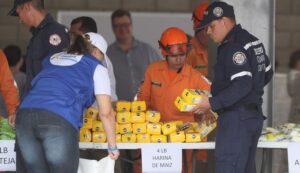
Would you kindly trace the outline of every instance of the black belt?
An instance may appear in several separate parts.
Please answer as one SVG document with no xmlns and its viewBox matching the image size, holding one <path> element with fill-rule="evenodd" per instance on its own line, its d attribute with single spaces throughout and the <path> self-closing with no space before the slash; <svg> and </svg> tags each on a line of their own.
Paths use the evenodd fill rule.
<svg viewBox="0 0 300 173">
<path fill-rule="evenodd" d="M 215 111 L 219 114 L 229 111 L 237 110 L 244 111 L 259 111 L 259 106 L 256 104 L 245 104 L 243 105 L 242 105 L 231 107 L 221 109 L 217 111 Z"/>
</svg>

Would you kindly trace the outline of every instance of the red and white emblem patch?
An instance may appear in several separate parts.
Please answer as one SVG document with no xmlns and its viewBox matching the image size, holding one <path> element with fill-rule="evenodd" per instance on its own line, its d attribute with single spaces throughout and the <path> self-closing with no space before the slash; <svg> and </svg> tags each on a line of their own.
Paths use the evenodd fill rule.
<svg viewBox="0 0 300 173">
<path fill-rule="evenodd" d="M 62 41 L 61 38 L 58 34 L 54 34 L 50 35 L 49 39 L 49 43 L 54 46 L 58 46 L 61 42 Z"/>
</svg>

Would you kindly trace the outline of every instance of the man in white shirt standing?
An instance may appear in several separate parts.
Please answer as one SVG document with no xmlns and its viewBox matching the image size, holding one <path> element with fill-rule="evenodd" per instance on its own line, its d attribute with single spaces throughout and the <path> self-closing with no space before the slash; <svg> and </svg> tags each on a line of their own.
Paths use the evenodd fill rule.
<svg viewBox="0 0 300 173">
<path fill-rule="evenodd" d="M 82 16 L 76 18 L 71 21 L 70 28 L 71 39 L 72 39 L 72 35 L 77 35 L 75 34 L 83 35 L 89 32 L 97 33 L 97 26 L 95 21 L 93 18 L 86 16 Z M 111 92 L 112 102 L 116 102 L 118 99 L 117 95 L 116 94 L 116 82 L 114 74 L 114 72 L 112 64 L 110 60 L 106 55 L 102 61 L 102 64 L 107 68 L 109 76 L 111 87 Z M 107 46 L 106 45 L 105 52 L 107 48 Z"/>
</svg>

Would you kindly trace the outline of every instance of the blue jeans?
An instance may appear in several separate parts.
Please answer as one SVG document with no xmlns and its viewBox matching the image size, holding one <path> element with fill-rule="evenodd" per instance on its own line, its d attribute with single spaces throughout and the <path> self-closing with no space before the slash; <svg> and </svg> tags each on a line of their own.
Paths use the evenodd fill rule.
<svg viewBox="0 0 300 173">
<path fill-rule="evenodd" d="M 57 114 L 41 109 L 22 109 L 18 111 L 16 121 L 16 130 L 19 146 L 24 159 L 25 165 L 27 172 L 34 173 L 77 173 L 79 160 L 79 148 L 78 131 L 68 122 Z"/>
<path fill-rule="evenodd" d="M 16 138 L 15 148 L 16 156 L 16 173 L 27 173 L 25 166 L 24 159 L 19 148 L 18 143 L 18 139 Z"/>
</svg>

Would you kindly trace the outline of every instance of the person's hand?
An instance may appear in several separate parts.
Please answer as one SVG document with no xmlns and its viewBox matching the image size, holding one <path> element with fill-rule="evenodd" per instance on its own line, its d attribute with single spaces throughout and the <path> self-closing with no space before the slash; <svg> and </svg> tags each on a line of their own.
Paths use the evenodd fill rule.
<svg viewBox="0 0 300 173">
<path fill-rule="evenodd" d="M 8 116 L 8 121 L 10 125 L 10 126 L 15 127 L 15 124 L 16 114 L 12 114 Z"/>
<path fill-rule="evenodd" d="M 203 98 L 202 98 L 201 102 L 196 105 L 191 111 L 192 112 L 195 114 L 202 114 L 209 111 L 211 107 L 209 101 L 209 99 L 207 95 L 202 95 Z"/>
<path fill-rule="evenodd" d="M 117 149 L 113 151 L 109 151 L 111 150 L 107 151 L 109 152 L 109 155 L 112 160 L 117 160 L 120 154 L 119 150 Z"/>
<path fill-rule="evenodd" d="M 114 115 L 112 116 L 116 118 L 117 113 L 116 112 L 113 108 L 111 111 L 111 114 Z"/>
<path fill-rule="evenodd" d="M 202 114 L 194 114 L 194 118 L 196 122 L 200 125 L 203 125 L 201 124 L 206 123 L 206 125 L 213 124 L 216 120 L 216 116 L 210 111 L 207 112 Z"/>
</svg>

